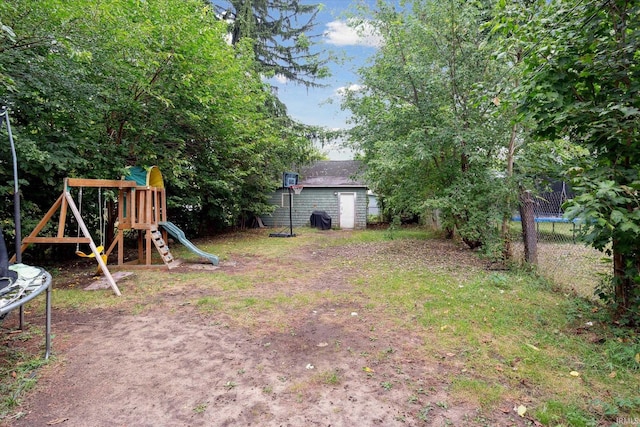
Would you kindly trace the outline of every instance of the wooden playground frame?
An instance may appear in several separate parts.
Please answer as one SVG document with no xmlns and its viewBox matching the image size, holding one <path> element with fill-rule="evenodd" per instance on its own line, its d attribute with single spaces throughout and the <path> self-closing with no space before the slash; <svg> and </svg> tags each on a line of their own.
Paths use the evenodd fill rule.
<svg viewBox="0 0 640 427">
<path fill-rule="evenodd" d="M 129 230 L 138 230 L 138 259 L 127 263 L 127 265 L 152 266 L 152 244 L 156 246 L 165 264 L 170 268 L 173 258 L 165 244 L 167 231 L 159 231 L 159 223 L 166 221 L 166 194 L 164 186 L 141 186 L 137 182 L 123 179 L 117 180 L 74 178 L 65 178 L 62 193 L 34 229 L 29 236 L 23 239 L 20 252 L 24 252 L 30 244 L 88 244 L 100 268 L 116 295 L 120 296 L 121 294 L 104 260 L 117 248 L 117 266 L 124 266 L 124 231 Z M 99 252 L 71 193 L 71 188 L 109 188 L 118 190 L 117 213 L 117 233 L 104 255 Z M 69 208 L 72 213 L 82 234 L 75 237 L 65 235 L 66 221 Z M 37 236 L 59 210 L 57 233 L 55 236 Z"/>
</svg>

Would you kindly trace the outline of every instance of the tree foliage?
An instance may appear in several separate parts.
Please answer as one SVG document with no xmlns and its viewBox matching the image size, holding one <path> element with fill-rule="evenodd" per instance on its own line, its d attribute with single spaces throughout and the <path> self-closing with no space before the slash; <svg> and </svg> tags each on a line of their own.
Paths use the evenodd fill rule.
<svg viewBox="0 0 640 427">
<path fill-rule="evenodd" d="M 300 0 L 211 0 L 219 17 L 229 24 L 231 42 L 234 46 L 245 39 L 251 40 L 255 57 L 259 67 L 259 72 L 267 76 L 279 75 L 289 81 L 311 87 L 319 86 L 318 79 L 328 76 L 328 58 L 319 51 L 312 49 L 315 39 L 321 35 L 314 32 L 316 24 L 315 20 L 322 6 L 318 4 L 306 4 Z"/>
<path fill-rule="evenodd" d="M 528 82 L 523 110 L 533 115 L 538 125 L 536 134 L 547 139 L 566 138 L 588 150 L 591 160 L 587 165 L 577 165 L 572 170 L 575 187 L 579 194 L 570 206 L 569 214 L 586 222 L 587 227 L 586 240 L 595 247 L 613 255 L 614 266 L 613 297 L 621 317 L 637 321 L 640 305 L 640 205 L 638 197 L 640 186 L 640 145 L 637 140 L 640 133 L 640 53 L 640 6 L 635 2 L 612 0 L 603 2 L 558 1 L 548 4 L 544 18 L 545 26 L 540 28 L 535 34 L 538 39 L 536 49 L 526 58 Z"/>
<path fill-rule="evenodd" d="M 445 226 L 458 231 L 463 239 L 473 248 L 484 244 L 486 249 L 499 239 L 493 226 L 510 210 L 505 195 L 504 150 L 509 138 L 509 121 L 499 113 L 496 103 L 490 102 L 495 96 L 494 84 L 503 65 L 493 60 L 488 33 L 483 27 L 490 18 L 490 8 L 482 3 L 451 0 L 441 2 L 411 1 L 412 10 L 398 11 L 380 1 L 372 21 L 384 39 L 384 45 L 377 54 L 372 65 L 360 71 L 365 90 L 348 93 L 344 106 L 353 112 L 354 127 L 350 139 L 362 153 L 367 164 L 370 182 L 392 212 L 424 213 L 427 208 L 440 210 Z"/>
<path fill-rule="evenodd" d="M 264 110 L 269 91 L 256 70 L 252 45 L 247 41 L 231 46 L 226 42 L 227 28 L 202 1 L 193 0 L 88 2 L 80 0 L 21 0 L 1 3 L 0 61 L 3 83 L 0 87 L 0 100 L 11 109 L 12 123 L 17 145 L 25 212 L 23 223 L 28 230 L 53 201 L 65 176 L 118 179 L 129 165 L 159 166 L 165 178 L 174 221 L 190 224 L 195 231 L 235 224 L 241 217 L 270 211 L 265 198 L 277 183 L 277 175 L 292 163 L 303 163 L 315 154 L 301 130 L 289 123 L 276 120 Z M 0 169 L 0 189 L 3 200 L 1 218 L 10 218 L 11 177 L 9 166 Z M 8 150 L 0 150 L 0 163 L 7 166 L 10 161 Z"/>
</svg>

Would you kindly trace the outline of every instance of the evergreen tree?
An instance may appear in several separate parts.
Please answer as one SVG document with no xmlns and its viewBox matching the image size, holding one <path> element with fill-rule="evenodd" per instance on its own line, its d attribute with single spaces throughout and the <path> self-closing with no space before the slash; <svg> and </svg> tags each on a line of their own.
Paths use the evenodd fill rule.
<svg viewBox="0 0 640 427">
<path fill-rule="evenodd" d="M 232 45 L 235 45 L 245 38 L 252 40 L 255 57 L 259 65 L 259 72 L 267 76 L 281 76 L 290 81 L 309 87 L 317 87 L 322 85 L 316 81 L 327 76 L 329 72 L 327 66 L 328 58 L 313 50 L 313 41 L 321 34 L 312 34 L 316 26 L 315 20 L 322 6 L 317 4 L 304 4 L 299 0 L 212 0 L 211 2 L 218 17 L 229 23 L 229 31 Z"/>
</svg>

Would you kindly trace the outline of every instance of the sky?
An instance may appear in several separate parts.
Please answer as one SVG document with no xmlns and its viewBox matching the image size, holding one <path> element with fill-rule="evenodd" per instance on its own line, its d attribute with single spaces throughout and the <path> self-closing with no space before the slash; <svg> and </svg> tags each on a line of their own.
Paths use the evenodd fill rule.
<svg viewBox="0 0 640 427">
<path fill-rule="evenodd" d="M 356 69 L 366 64 L 367 60 L 374 54 L 379 43 L 379 39 L 372 35 L 365 37 L 358 36 L 357 31 L 347 25 L 344 14 L 356 0 L 304 0 L 303 3 L 311 4 L 322 3 L 324 7 L 316 18 L 317 25 L 315 30 L 323 36 L 317 41 L 317 48 L 334 54 L 339 57 L 347 57 L 342 64 L 329 64 L 332 76 L 319 82 L 327 87 L 317 88 L 307 88 L 302 85 L 281 81 L 276 77 L 269 82 L 277 87 L 280 100 L 285 104 L 291 117 L 304 124 L 321 126 L 331 129 L 343 129 L 348 127 L 349 112 L 340 110 L 340 92 L 359 84 Z M 353 152 L 336 146 L 330 146 L 323 149 L 331 160 L 344 160 L 353 158 Z M 376 0 L 366 0 L 372 3 Z"/>
</svg>

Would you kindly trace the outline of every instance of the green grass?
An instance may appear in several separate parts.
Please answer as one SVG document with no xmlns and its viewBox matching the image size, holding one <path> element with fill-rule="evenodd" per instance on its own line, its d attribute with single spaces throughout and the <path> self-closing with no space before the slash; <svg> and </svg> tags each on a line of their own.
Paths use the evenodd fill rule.
<svg viewBox="0 0 640 427">
<path fill-rule="evenodd" d="M 453 353 L 455 361 L 464 364 L 464 372 L 452 375 L 453 390 L 465 397 L 474 396 L 483 407 L 502 400 L 530 400 L 529 396 L 517 386 L 524 383 L 539 397 L 535 413 L 543 420 L 552 420 L 551 424 L 582 425 L 583 418 L 588 425 L 602 419 L 614 421 L 611 414 L 630 413 L 636 416 L 640 413 L 640 403 L 633 398 L 640 392 L 640 363 L 635 359 L 640 352 L 640 341 L 616 339 L 609 327 L 600 323 L 605 320 L 597 313 L 598 308 L 588 301 L 554 292 L 549 284 L 530 275 L 516 272 L 492 273 L 481 272 L 468 280 L 428 271 L 422 268 L 393 270 L 390 265 L 355 281 L 359 290 L 366 294 L 376 310 L 385 310 L 399 325 L 425 335 L 424 350 L 436 358 Z M 591 321 L 596 325 L 594 332 L 604 337 L 604 343 L 592 343 L 573 331 Z M 593 404 L 598 396 L 606 396 L 613 392 L 618 398 L 618 404 L 607 398 L 607 412 Z M 571 376 L 572 370 L 580 373 L 578 377 Z"/>
<path fill-rule="evenodd" d="M 222 303 L 219 298 L 211 296 L 207 296 L 198 299 L 196 304 L 200 311 L 204 313 L 210 313 L 218 311 L 222 307 Z"/>
<path fill-rule="evenodd" d="M 341 384 L 342 380 L 342 375 L 339 369 L 335 369 L 333 370 L 329 370 L 321 372 L 317 375 L 319 382 L 326 385 L 331 386 L 336 386 Z"/>
<path fill-rule="evenodd" d="M 36 383 L 37 377 L 37 369 L 49 362 L 43 358 L 41 354 L 34 355 L 26 352 L 17 347 L 10 345 L 10 341 L 21 340 L 38 339 L 42 338 L 42 332 L 34 327 L 30 327 L 26 332 L 5 337 L 3 339 L 7 345 L 2 347 L 0 354 L 3 363 L 0 363 L 0 402 L 0 420 L 4 419 L 15 410 L 15 408 L 19 405 L 24 394 L 32 388 Z M 23 415 L 19 413 L 13 415 L 17 417 Z"/>
<path fill-rule="evenodd" d="M 83 311 L 94 308 L 107 308 L 119 305 L 121 302 L 118 297 L 114 295 L 112 289 L 89 292 L 80 289 L 53 289 L 52 300 L 56 308 L 72 309 L 74 310 Z"/>
<path fill-rule="evenodd" d="M 256 268 L 174 273 L 141 270 L 121 285 L 122 297 L 115 297 L 110 290 L 91 292 L 62 288 L 54 290 L 53 310 L 83 310 L 120 307 L 138 314 L 167 292 L 184 294 L 182 303 L 191 304 L 204 314 L 225 313 L 237 325 L 248 328 L 274 328 L 281 332 L 291 331 L 294 314 L 325 304 L 341 307 L 356 307 L 379 331 L 385 326 L 417 336 L 422 345 L 415 351 L 447 368 L 449 391 L 454 398 L 475 402 L 487 413 L 503 406 L 505 402 L 525 402 L 528 414 L 546 426 L 585 426 L 614 423 L 617 417 L 640 418 L 640 339 L 631 331 L 618 328 L 610 323 L 603 308 L 558 284 L 522 270 L 493 272 L 457 266 L 455 260 L 446 265 L 432 265 L 400 258 L 404 255 L 386 253 L 374 258 L 358 258 L 364 252 L 381 245 L 423 241 L 434 234 L 421 229 L 371 230 L 329 234 L 314 229 L 300 228 L 293 239 L 270 238 L 265 230 L 228 234 L 203 243 L 201 247 L 228 260 L 241 259 L 257 260 Z M 24 381 L 3 381 L 0 395 L 8 396 L 2 408 L 14 407 L 24 389 L 30 386 L 31 364 L 37 364 L 40 356 L 15 354 L 8 363 L 14 369 L 24 369 Z M 325 250 L 352 248 L 352 256 L 338 256 L 321 265 L 309 269 L 308 260 L 288 256 L 309 247 Z M 351 287 L 337 290 L 299 287 L 298 283 L 315 281 L 343 267 L 348 268 Z M 331 386 L 339 385 L 343 377 L 341 371 L 329 370 L 319 374 L 315 381 Z M 581 276 L 571 273 L 572 286 L 580 286 Z M 39 299 L 32 303 L 35 310 L 41 310 Z M 421 412 L 428 419 L 430 407 Z M 190 292 L 191 288 L 200 291 L 194 297 Z M 382 360 L 387 355 L 383 352 L 377 356 Z M 351 308 L 344 308 L 347 317 Z"/>
<path fill-rule="evenodd" d="M 452 381 L 451 391 L 457 396 L 465 398 L 472 401 L 477 401 L 481 407 L 490 410 L 499 404 L 506 391 L 504 385 L 500 384 L 491 384 L 484 380 L 465 377 L 460 376 Z"/>
</svg>

